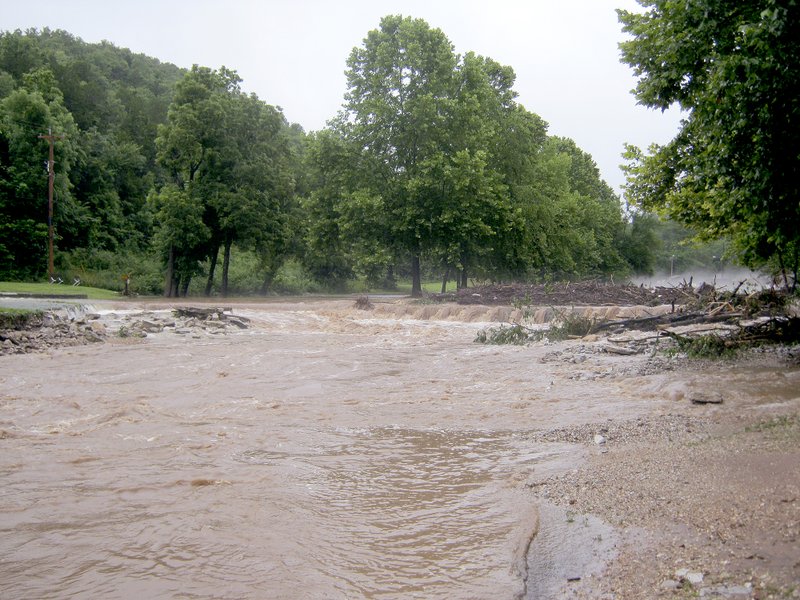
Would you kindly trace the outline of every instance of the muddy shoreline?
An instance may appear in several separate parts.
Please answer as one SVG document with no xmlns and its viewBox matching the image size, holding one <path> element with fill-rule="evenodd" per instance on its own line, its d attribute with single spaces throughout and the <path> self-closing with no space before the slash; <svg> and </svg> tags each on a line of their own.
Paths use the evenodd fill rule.
<svg viewBox="0 0 800 600">
<path fill-rule="evenodd" d="M 785 351 L 756 353 L 736 362 L 696 363 L 650 355 L 614 356 L 602 351 L 603 340 L 579 340 L 522 348 L 472 348 L 471 337 L 479 324 L 507 318 L 500 308 L 425 306 L 411 308 L 388 301 L 369 313 L 352 309 L 350 301 L 271 305 L 270 321 L 263 321 L 264 305 L 235 304 L 235 312 L 253 321 L 253 329 L 268 340 L 289 340 L 294 328 L 308 328 L 308 341 L 331 340 L 332 349 L 352 337 L 356 346 L 393 347 L 406 359 L 388 372 L 383 358 L 355 384 L 338 385 L 344 369 L 363 369 L 361 358 L 327 366 L 330 374 L 312 384 L 350 408 L 325 417 L 335 429 L 359 422 L 375 432 L 388 425 L 423 432 L 447 419 L 447 428 L 513 433 L 514 442 L 561 449 L 558 461 L 521 463 L 509 471 L 507 486 L 517 502 L 520 494 L 540 510 L 540 530 L 530 545 L 524 566 L 513 567 L 528 574 L 526 590 L 510 594 L 530 598 L 640 598 L 647 597 L 792 598 L 800 575 L 800 566 L 790 556 L 799 535 L 798 426 L 800 375 L 795 354 Z M 88 325 L 96 336 L 104 327 L 106 343 L 79 348 L 54 348 L 37 357 L 0 357 L 3 414 L 1 444 L 29 438 L 23 406 L 48 390 L 32 394 L 20 374 L 44 360 L 53 365 L 58 397 L 83 405 L 81 395 L 63 392 L 70 370 L 98 352 L 136 356 L 119 350 L 141 348 L 165 357 L 218 345 L 249 335 L 238 327 L 158 327 L 155 313 L 166 319 L 172 302 L 143 305 L 101 303 L 101 316 Z M 290 423 L 301 417 L 320 392 L 309 382 L 286 392 L 274 392 L 270 411 Z M 151 325 L 144 337 L 119 336 L 126 315 Z M 722 390 L 723 404 L 694 404 L 697 390 Z M 428 381 L 424 399 L 397 392 L 419 380 Z M 442 357 L 442 338 L 459 345 L 440 369 L 430 362 Z M 217 378 L 256 376 L 232 367 L 216 367 Z M 470 355 L 483 371 L 473 375 L 462 359 Z M 24 590 L 6 586 L 8 597 L 24 597 Z M 58 437 L 75 429 L 72 424 L 53 430 Z M 24 472 L 23 467 L 10 465 L 8 473 Z M 219 481 L 212 475 L 188 480 Z M 451 590 L 448 597 L 469 597 Z M 179 389 L 170 383 L 161 392 Z M 101 384 L 100 372 L 91 380 Z M 148 399 L 147 389 L 137 395 Z M 189 362 L 179 368 L 193 370 Z"/>
</svg>

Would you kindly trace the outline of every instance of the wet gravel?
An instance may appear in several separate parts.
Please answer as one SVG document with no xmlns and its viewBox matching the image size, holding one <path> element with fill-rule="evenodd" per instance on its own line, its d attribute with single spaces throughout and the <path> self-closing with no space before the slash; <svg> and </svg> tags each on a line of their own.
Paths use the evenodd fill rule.
<svg viewBox="0 0 800 600">
<path fill-rule="evenodd" d="M 617 421 L 610 419 L 606 422 L 587 424 L 532 433 L 532 441 L 540 442 L 593 443 L 598 446 L 617 444 L 627 445 L 644 442 L 687 440 L 699 441 L 708 438 L 709 423 L 705 420 L 686 415 L 672 414 L 646 418 L 642 417 L 627 421 Z"/>
<path fill-rule="evenodd" d="M 584 443 L 593 448 L 587 465 L 560 475 L 531 479 L 527 485 L 537 498 L 567 509 L 567 514 L 580 526 L 580 515 L 598 516 L 621 533 L 621 540 L 602 575 L 564 583 L 556 598 L 636 599 L 641 598 L 800 598 L 800 469 L 800 415 L 796 401 L 775 415 L 715 414 L 711 417 L 676 414 L 550 430 L 535 434 L 537 441 Z"/>
</svg>

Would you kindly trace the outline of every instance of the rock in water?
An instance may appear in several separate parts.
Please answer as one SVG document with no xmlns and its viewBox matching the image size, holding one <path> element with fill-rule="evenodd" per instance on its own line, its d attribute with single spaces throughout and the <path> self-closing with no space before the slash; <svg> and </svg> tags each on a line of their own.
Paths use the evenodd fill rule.
<svg viewBox="0 0 800 600">
<path fill-rule="evenodd" d="M 694 404 L 719 404 L 723 403 L 723 396 L 717 392 L 692 392 L 689 396 L 690 401 Z"/>
</svg>

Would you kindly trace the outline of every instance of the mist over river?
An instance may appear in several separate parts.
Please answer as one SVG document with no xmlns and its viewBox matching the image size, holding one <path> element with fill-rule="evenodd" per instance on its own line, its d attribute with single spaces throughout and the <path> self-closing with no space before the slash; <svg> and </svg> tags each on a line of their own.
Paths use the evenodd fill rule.
<svg viewBox="0 0 800 600">
<path fill-rule="evenodd" d="M 555 351 L 584 344 L 579 340 L 558 345 L 486 346 L 473 343 L 476 332 L 487 324 L 479 312 L 445 321 L 355 310 L 351 301 L 236 306 L 235 313 L 251 318 L 250 328 L 221 335 L 179 335 L 166 331 L 138 341 L 111 336 L 106 343 L 0 358 L 0 598 L 533 598 L 547 572 L 531 567 L 531 544 L 551 509 L 541 511 L 525 483 L 531 479 L 574 467 L 590 449 L 583 445 L 537 441 L 533 432 L 665 411 L 671 401 L 664 374 L 641 376 L 635 371 L 647 358 L 588 353 L 581 361 L 549 360 Z M 130 307 L 101 307 L 102 320 L 112 330 Z"/>
</svg>

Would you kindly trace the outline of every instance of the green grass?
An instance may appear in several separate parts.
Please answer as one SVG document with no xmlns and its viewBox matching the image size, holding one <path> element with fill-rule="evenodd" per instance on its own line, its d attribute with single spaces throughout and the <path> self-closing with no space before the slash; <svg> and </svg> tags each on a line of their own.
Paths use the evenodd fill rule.
<svg viewBox="0 0 800 600">
<path fill-rule="evenodd" d="M 429 282 L 422 282 L 421 286 L 424 293 L 436 294 L 441 293 L 441 281 L 431 281 Z M 412 286 L 411 281 L 403 280 L 399 280 L 397 283 L 397 289 L 391 291 L 395 293 L 410 295 Z M 447 292 L 453 292 L 457 291 L 457 285 L 455 281 L 449 281 L 447 285 Z M 379 292 L 382 290 L 373 290 Z"/>
<path fill-rule="evenodd" d="M 0 306 L 0 314 L 9 315 L 20 315 L 29 314 L 37 312 L 35 309 L 13 308 L 11 307 L 4 307 Z"/>
<path fill-rule="evenodd" d="M 86 285 L 76 286 L 64 284 L 35 283 L 27 282 L 0 282 L 0 293 L 76 295 L 84 295 L 93 300 L 99 300 L 120 299 L 125 298 L 119 292 L 102 288 L 91 287 Z M 297 281 L 284 277 L 273 286 L 275 291 L 282 294 L 324 293 L 322 289 L 312 286 L 304 281 Z M 411 289 L 411 281 L 400 280 L 395 290 L 370 289 L 369 293 L 396 293 L 410 295 Z M 190 296 L 200 296 L 206 280 L 202 277 L 193 278 L 193 284 L 190 290 Z M 439 293 L 441 289 L 441 281 L 431 281 L 422 283 L 423 292 L 428 293 Z M 365 293 L 363 283 L 353 285 L 342 293 Z M 456 291 L 456 282 L 451 280 L 448 284 L 448 292 Z M 247 296 L 241 289 L 234 289 L 231 294 Z"/>
<path fill-rule="evenodd" d="M 14 329 L 24 327 L 33 319 L 42 314 L 41 311 L 35 310 L 12 308 L 4 307 L 0 307 L 0 329 Z"/>
<path fill-rule="evenodd" d="M 800 417 L 797 415 L 781 415 L 774 418 L 756 423 L 745 427 L 745 432 L 764 432 L 779 429 L 789 428 L 800 423 Z"/>
<path fill-rule="evenodd" d="M 45 295 L 48 294 L 86 296 L 90 299 L 100 300 L 117 299 L 123 297 L 117 292 L 105 289 L 82 286 L 75 286 L 59 284 L 20 282 L 0 282 L 0 293 L 39 294 Z"/>
</svg>

